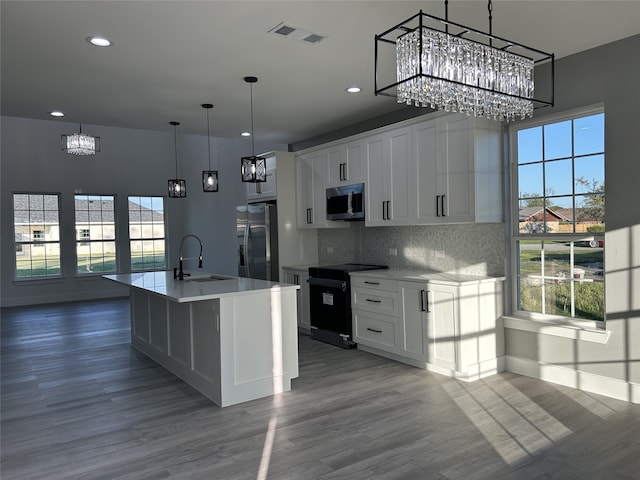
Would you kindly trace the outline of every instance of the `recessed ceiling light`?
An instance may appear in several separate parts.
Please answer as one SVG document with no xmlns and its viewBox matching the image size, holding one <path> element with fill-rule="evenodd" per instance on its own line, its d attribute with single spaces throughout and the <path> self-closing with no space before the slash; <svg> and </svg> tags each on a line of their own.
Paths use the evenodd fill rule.
<svg viewBox="0 0 640 480">
<path fill-rule="evenodd" d="M 346 91 L 349 93 L 357 93 L 361 91 L 361 88 L 359 87 L 354 85 L 347 88 Z"/>
<path fill-rule="evenodd" d="M 64 113 L 61 111 L 54 110 L 54 111 L 49 112 L 50 116 L 57 117 L 64 117 Z"/>
<path fill-rule="evenodd" d="M 96 36 L 91 36 L 86 38 L 87 41 L 94 46 L 105 47 L 111 46 L 112 42 L 108 39 L 106 37 Z"/>
<path fill-rule="evenodd" d="M 251 135 L 251 133 L 246 131 L 244 132 L 243 133 L 242 131 L 241 136 L 246 137 L 252 136 Z"/>
</svg>

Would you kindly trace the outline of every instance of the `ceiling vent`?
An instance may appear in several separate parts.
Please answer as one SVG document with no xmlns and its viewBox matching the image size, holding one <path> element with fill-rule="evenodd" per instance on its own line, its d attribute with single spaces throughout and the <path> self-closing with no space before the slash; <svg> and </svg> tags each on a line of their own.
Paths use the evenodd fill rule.
<svg viewBox="0 0 640 480">
<path fill-rule="evenodd" d="M 325 36 L 314 33 L 286 24 L 283 22 L 268 31 L 270 33 L 295 40 L 304 41 L 310 43 L 318 43 L 323 40 Z"/>
</svg>

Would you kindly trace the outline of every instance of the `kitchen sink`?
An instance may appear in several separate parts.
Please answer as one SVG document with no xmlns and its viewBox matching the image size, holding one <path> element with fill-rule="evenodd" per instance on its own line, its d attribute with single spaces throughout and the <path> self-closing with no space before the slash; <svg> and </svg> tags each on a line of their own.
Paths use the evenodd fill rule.
<svg viewBox="0 0 640 480">
<path fill-rule="evenodd" d="M 200 282 L 204 282 L 220 280 L 227 280 L 233 277 L 229 277 L 214 275 L 206 274 L 208 275 L 199 275 L 185 276 L 183 281 Z"/>
</svg>

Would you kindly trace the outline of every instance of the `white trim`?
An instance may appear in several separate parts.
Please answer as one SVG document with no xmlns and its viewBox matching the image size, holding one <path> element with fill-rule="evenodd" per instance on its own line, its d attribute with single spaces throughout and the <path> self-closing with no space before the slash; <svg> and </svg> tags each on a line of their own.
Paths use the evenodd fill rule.
<svg viewBox="0 0 640 480">
<path fill-rule="evenodd" d="M 523 319 L 515 317 L 506 316 L 502 316 L 505 328 L 530 332 L 542 335 L 548 335 L 601 344 L 607 344 L 611 333 L 611 330 L 599 329 L 591 327 L 592 322 L 584 322 L 590 325 L 584 326 L 562 323 L 546 320 Z"/>
<path fill-rule="evenodd" d="M 573 388 L 583 391 L 597 394 L 633 403 L 640 404 L 640 384 L 572 369 L 560 366 L 512 356 L 506 356 L 506 370 L 517 374 L 527 376 Z"/>
</svg>

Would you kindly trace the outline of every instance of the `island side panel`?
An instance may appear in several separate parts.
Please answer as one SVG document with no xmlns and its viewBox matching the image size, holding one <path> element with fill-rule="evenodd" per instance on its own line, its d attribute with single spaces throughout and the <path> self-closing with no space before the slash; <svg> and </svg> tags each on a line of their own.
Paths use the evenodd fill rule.
<svg viewBox="0 0 640 480">
<path fill-rule="evenodd" d="M 298 376 L 297 316 L 296 301 L 296 293 L 294 289 L 278 290 L 274 289 L 236 297 L 220 298 L 220 339 L 222 407 L 291 390 L 291 379 Z"/>
<path fill-rule="evenodd" d="M 207 300 L 189 303 L 191 313 L 188 327 L 190 331 L 190 356 L 191 364 L 188 374 L 185 380 L 218 405 L 223 407 L 221 391 L 220 329 L 219 300 Z"/>
<path fill-rule="evenodd" d="M 146 345 L 149 340 L 149 315 L 148 294 L 131 287 L 130 292 L 131 329 L 131 342 L 134 346 L 138 346 L 140 344 Z"/>
</svg>

